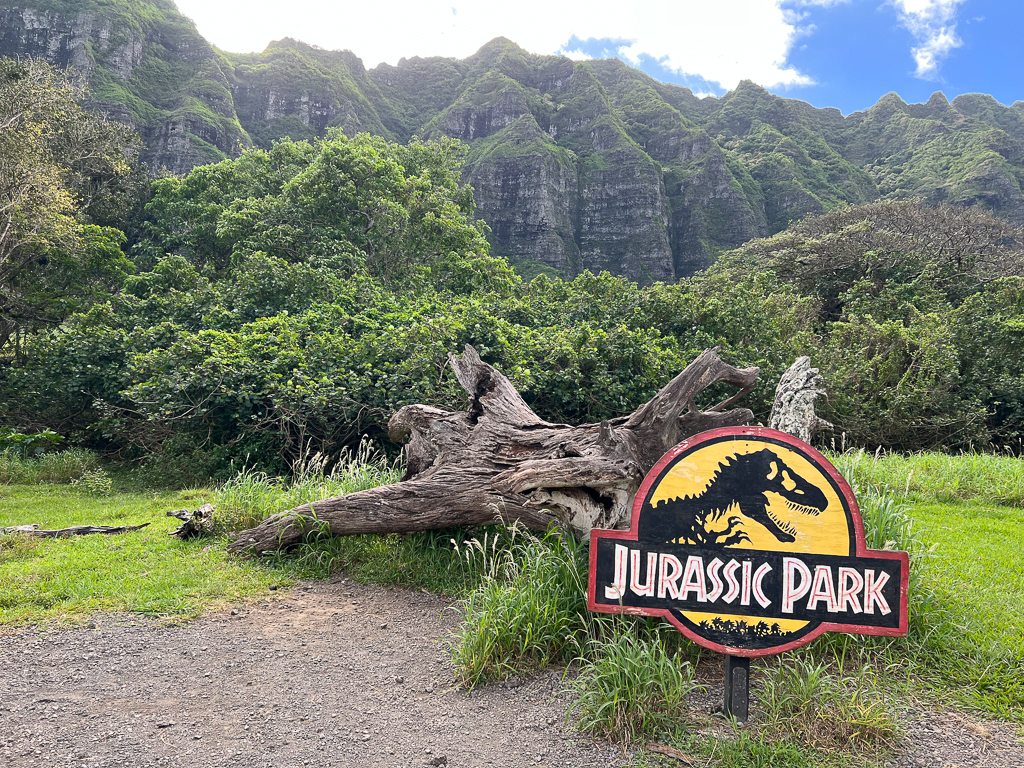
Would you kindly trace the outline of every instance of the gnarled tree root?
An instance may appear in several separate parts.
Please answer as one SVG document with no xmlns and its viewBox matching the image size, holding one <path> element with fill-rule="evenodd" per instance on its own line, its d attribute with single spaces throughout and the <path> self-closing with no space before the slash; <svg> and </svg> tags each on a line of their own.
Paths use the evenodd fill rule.
<svg viewBox="0 0 1024 768">
<path fill-rule="evenodd" d="M 702 353 L 651 400 L 629 415 L 599 423 L 576 426 L 549 423 L 535 415 L 506 376 L 482 361 L 475 349 L 467 344 L 462 356 L 448 356 L 456 377 L 470 397 L 466 412 L 449 412 L 421 404 L 401 408 L 389 421 L 389 437 L 397 442 L 407 438 L 408 471 L 401 482 L 304 505 L 269 518 L 256 527 L 240 533 L 229 549 L 234 552 L 255 554 L 292 547 L 314 529 L 335 535 L 405 532 L 515 520 L 534 530 L 557 524 L 584 538 L 593 527 L 628 527 L 632 501 L 645 475 L 665 452 L 687 437 L 709 429 L 747 424 L 753 418 L 749 409 L 725 410 L 755 386 L 758 368 L 737 369 L 721 361 L 715 348 Z M 693 401 L 698 394 L 719 381 L 739 388 L 735 395 L 704 412 Z"/>
</svg>

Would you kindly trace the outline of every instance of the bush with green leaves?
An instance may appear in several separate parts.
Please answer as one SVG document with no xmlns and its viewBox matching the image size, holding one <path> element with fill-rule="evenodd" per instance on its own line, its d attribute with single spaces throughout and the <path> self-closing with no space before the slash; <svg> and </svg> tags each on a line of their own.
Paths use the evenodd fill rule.
<svg viewBox="0 0 1024 768">
<path fill-rule="evenodd" d="M 569 281 L 542 275 L 525 284 L 503 260 L 489 256 L 469 190 L 459 182 L 460 147 L 450 141 L 395 145 L 378 138 L 335 134 L 319 143 L 286 142 L 156 183 L 143 232 L 131 251 L 136 269 L 117 294 L 67 319 L 59 331 L 28 338 L 17 366 L 0 369 L 0 397 L 9 423 L 55 430 L 143 465 L 150 474 L 179 484 L 231 477 L 232 462 L 277 476 L 288 471 L 310 440 L 328 456 L 356 446 L 364 434 L 383 445 L 388 418 L 405 404 L 422 403 L 457 411 L 466 399 L 446 360 L 469 344 L 510 379 L 540 416 L 556 423 L 595 422 L 628 414 L 652 396 L 705 348 L 717 346 L 732 365 L 761 368 L 761 384 L 745 399 L 758 421 L 767 422 L 777 379 L 798 355 L 809 354 L 824 376 L 829 395 L 821 407 L 850 444 L 907 449 L 1019 444 L 1024 422 L 1022 277 L 997 277 L 1019 267 L 1018 230 L 978 213 L 927 209 L 915 204 L 873 204 L 832 213 L 724 255 L 711 270 L 675 284 L 643 287 L 617 276 L 584 273 Z M 701 395 L 700 406 L 716 403 L 732 392 L 722 384 Z M 949 233 L 947 250 L 932 229 Z"/>
<path fill-rule="evenodd" d="M 818 308 L 803 328 L 817 337 L 804 337 L 805 350 L 822 372 L 830 396 L 822 402 L 824 414 L 853 445 L 905 450 L 964 447 L 982 444 L 1019 447 L 1024 415 L 1021 360 L 1024 355 L 1024 300 L 1020 282 L 1024 276 L 1024 230 L 983 211 L 949 206 L 932 207 L 916 202 L 881 202 L 839 209 L 801 222 L 771 238 L 753 241 L 723 256 L 702 280 L 717 274 L 740 283 L 764 272 Z"/>
<path fill-rule="evenodd" d="M 37 457 L 60 445 L 65 440 L 62 436 L 47 427 L 41 431 L 28 433 L 23 433 L 8 427 L 0 429 L 0 451 L 8 451 L 15 453 L 24 458 L 30 457 Z"/>
<path fill-rule="evenodd" d="M 87 471 L 79 478 L 72 480 L 71 484 L 89 495 L 96 496 L 109 496 L 113 491 L 113 480 L 107 472 L 101 468 L 97 468 L 92 470 Z"/>
</svg>

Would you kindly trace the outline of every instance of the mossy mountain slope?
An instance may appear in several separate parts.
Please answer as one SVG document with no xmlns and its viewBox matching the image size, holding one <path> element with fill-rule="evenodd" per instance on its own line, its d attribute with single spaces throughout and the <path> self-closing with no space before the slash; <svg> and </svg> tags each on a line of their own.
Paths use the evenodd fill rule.
<svg viewBox="0 0 1024 768">
<path fill-rule="evenodd" d="M 695 97 L 688 89 L 658 82 L 617 60 L 575 62 L 563 57 L 532 55 L 505 38 L 494 39 L 468 59 L 414 58 L 368 70 L 353 52 L 324 50 L 285 38 L 258 54 L 226 54 L 211 47 L 168 0 L 18 0 L 0 7 L 0 55 L 36 55 L 87 74 L 99 106 L 140 127 L 149 164 L 178 173 L 281 138 L 316 138 L 335 126 L 349 134 L 365 131 L 404 143 L 414 136 L 453 136 L 470 145 L 464 176 L 474 187 L 478 214 L 491 225 L 490 246 L 527 274 L 605 269 L 643 282 L 674 279 L 704 267 L 716 252 L 780 231 L 808 214 L 879 199 L 922 198 L 927 201 L 985 206 L 1016 223 L 1024 222 L 1024 101 L 1007 107 L 980 93 L 960 96 L 951 103 L 939 92 L 926 103 L 909 105 L 890 93 L 869 110 L 847 116 L 772 94 L 747 81 L 720 99 Z"/>
<path fill-rule="evenodd" d="M 145 158 L 151 165 L 178 173 L 235 155 L 252 143 L 236 117 L 225 60 L 167 0 L 16 0 L 0 4 L 0 55 L 40 57 L 61 66 L 72 67 L 89 80 L 95 106 L 138 128 L 145 145 Z"/>
</svg>

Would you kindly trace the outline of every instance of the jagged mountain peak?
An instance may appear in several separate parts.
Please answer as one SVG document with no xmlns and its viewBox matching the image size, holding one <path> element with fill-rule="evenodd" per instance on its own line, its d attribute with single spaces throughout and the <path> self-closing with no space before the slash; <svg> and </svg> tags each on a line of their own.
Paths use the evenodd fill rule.
<svg viewBox="0 0 1024 768">
<path fill-rule="evenodd" d="M 350 134 L 363 130 L 403 142 L 414 136 L 455 136 L 470 145 L 464 177 L 474 186 L 478 212 L 490 225 L 492 250 L 507 256 L 527 274 L 551 270 L 570 275 L 583 269 L 608 270 L 642 281 L 678 278 L 706 265 L 716 252 L 777 231 L 809 214 L 883 198 L 918 197 L 983 205 L 1024 224 L 1024 101 L 1007 108 L 985 94 L 965 94 L 949 102 L 941 91 L 922 104 L 907 104 L 895 93 L 886 94 L 870 109 L 847 116 L 774 94 L 746 79 L 723 97 L 699 99 L 686 87 L 659 82 L 616 59 L 575 62 L 563 56 L 531 54 L 506 37 L 493 38 L 469 58 L 413 57 L 368 69 L 354 51 L 326 51 L 291 38 L 276 39 L 262 53 L 234 54 L 214 50 L 168 0 L 19 0 L 0 10 L 0 55 L 37 55 L 88 74 L 97 105 L 142 131 L 148 163 L 178 172 L 283 138 L 315 139 L 334 127 Z"/>
</svg>

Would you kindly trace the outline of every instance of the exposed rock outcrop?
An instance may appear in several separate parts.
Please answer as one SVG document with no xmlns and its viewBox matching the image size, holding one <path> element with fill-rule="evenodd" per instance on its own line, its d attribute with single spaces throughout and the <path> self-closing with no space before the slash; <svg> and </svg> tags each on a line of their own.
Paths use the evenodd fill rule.
<svg viewBox="0 0 1024 768">
<path fill-rule="evenodd" d="M 94 107 L 139 129 L 144 144 L 143 159 L 153 167 L 183 173 L 195 166 L 233 156 L 251 143 L 237 121 L 227 79 L 217 54 L 170 2 L 157 0 L 143 13 L 132 5 L 110 6 L 85 3 L 79 11 L 57 11 L 51 4 L 21 3 L 0 11 L 0 55 L 41 58 L 61 67 L 70 68 L 90 81 Z"/>
<path fill-rule="evenodd" d="M 336 128 L 350 135 L 364 130 L 397 141 L 450 135 L 469 144 L 463 178 L 474 186 L 478 214 L 490 224 L 490 245 L 528 275 L 545 270 L 571 276 L 583 270 L 608 270 L 643 282 L 678 279 L 707 266 L 717 252 L 781 230 L 807 215 L 874 200 L 911 198 L 985 207 L 1016 223 L 1024 223 L 1024 101 L 1005 107 L 989 96 L 968 93 L 950 102 L 939 92 L 922 104 L 909 104 L 891 93 L 867 111 L 851 115 L 776 96 L 747 80 L 722 98 L 698 98 L 686 88 L 658 82 L 617 60 L 575 62 L 563 57 L 534 55 L 499 37 L 467 59 L 414 58 L 368 70 L 352 51 L 326 51 L 288 38 L 272 43 L 260 54 L 228 54 L 214 50 L 170 2 L 52 4 L 41 0 L 20 0 L 0 13 L 0 55 L 41 57 L 89 78 L 96 107 L 139 128 L 150 167 L 179 173 L 285 137 L 313 140 Z"/>
</svg>

